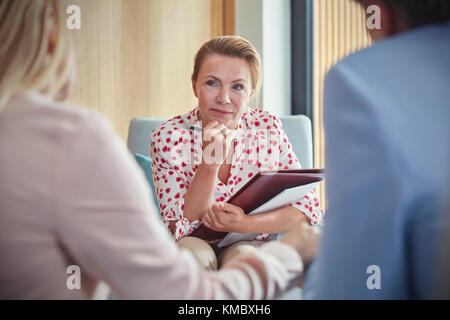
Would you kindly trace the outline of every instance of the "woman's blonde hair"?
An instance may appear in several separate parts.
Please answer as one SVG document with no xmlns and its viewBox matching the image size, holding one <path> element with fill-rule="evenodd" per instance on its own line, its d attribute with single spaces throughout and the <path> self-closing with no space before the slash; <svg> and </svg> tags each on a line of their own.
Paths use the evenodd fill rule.
<svg viewBox="0 0 450 320">
<path fill-rule="evenodd" d="M 72 52 L 69 47 L 70 43 L 67 37 L 64 22 L 64 16 L 59 0 L 0 0 L 0 111 L 13 96 L 22 91 L 32 89 L 41 91 L 53 99 L 70 78 L 71 70 Z M 49 42 L 52 35 L 49 24 L 54 24 L 56 34 L 55 45 L 52 56 L 48 54 Z"/>
<path fill-rule="evenodd" d="M 194 68 L 192 76 L 193 81 L 197 81 L 201 66 L 207 56 L 214 54 L 217 54 L 234 57 L 245 59 L 249 66 L 252 79 L 252 87 L 254 94 L 258 93 L 261 86 L 262 65 L 260 56 L 253 45 L 245 39 L 239 36 L 219 36 L 204 43 L 197 53 L 194 60 Z"/>
</svg>

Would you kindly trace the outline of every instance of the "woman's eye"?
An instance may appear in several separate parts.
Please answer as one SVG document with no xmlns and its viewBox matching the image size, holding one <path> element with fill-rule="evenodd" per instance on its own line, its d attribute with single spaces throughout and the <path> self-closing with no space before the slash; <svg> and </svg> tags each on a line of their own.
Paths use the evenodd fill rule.
<svg viewBox="0 0 450 320">
<path fill-rule="evenodd" d="M 211 80 L 209 80 L 205 83 L 209 86 L 216 86 L 216 85 L 215 81 Z"/>
<path fill-rule="evenodd" d="M 243 90 L 244 88 L 245 87 L 241 84 L 235 84 L 233 87 L 234 89 L 239 90 Z"/>
</svg>

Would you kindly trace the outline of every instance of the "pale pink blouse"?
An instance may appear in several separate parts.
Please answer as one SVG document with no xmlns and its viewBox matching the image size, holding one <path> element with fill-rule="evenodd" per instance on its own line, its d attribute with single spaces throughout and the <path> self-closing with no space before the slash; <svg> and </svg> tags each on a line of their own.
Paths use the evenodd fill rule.
<svg viewBox="0 0 450 320">
<path fill-rule="evenodd" d="M 190 235 L 202 224 L 201 220 L 191 221 L 184 217 L 184 196 L 193 180 L 202 158 L 202 133 L 191 129 L 192 126 L 202 128 L 198 115 L 198 107 L 189 112 L 171 119 L 152 132 L 151 141 L 152 171 L 162 219 L 168 228 L 171 221 L 175 222 L 176 227 L 173 236 L 177 240 Z M 289 141 L 278 117 L 271 115 L 266 111 L 248 108 L 241 118 L 236 133 L 235 149 L 230 174 L 226 185 L 218 180 L 211 205 L 217 202 L 226 201 L 259 172 L 286 169 L 300 169 L 301 165 Z M 306 196 L 291 204 L 299 210 L 299 214 L 305 213 L 313 225 L 322 223 L 323 217 L 323 212 L 320 207 L 319 199 L 315 192 L 311 191 Z M 269 234 L 258 234 L 254 240 L 267 240 L 271 238 Z"/>
<path fill-rule="evenodd" d="M 106 282 L 118 298 L 135 299 L 257 299 L 272 298 L 295 283 L 302 272 L 302 261 L 294 249 L 280 242 L 272 242 L 232 261 L 219 272 L 208 272 L 199 267 L 190 252 L 178 248 L 164 226 L 153 204 L 149 187 L 141 170 L 104 118 L 93 112 L 82 108 L 73 108 L 51 101 L 36 92 L 28 91 L 15 97 L 0 114 L 0 299 L 74 299 L 91 298 L 98 281 Z M 66 273 L 71 265 L 79 265 L 81 273 L 81 289 L 71 289 L 67 284 L 70 274 Z"/>
</svg>

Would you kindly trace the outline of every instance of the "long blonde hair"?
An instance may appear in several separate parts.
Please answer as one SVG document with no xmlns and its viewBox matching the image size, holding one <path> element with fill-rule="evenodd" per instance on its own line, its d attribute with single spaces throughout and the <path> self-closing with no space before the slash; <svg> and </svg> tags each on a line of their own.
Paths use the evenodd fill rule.
<svg viewBox="0 0 450 320">
<path fill-rule="evenodd" d="M 65 28 L 63 12 L 59 0 L 0 0 L 0 111 L 13 96 L 22 91 L 31 89 L 41 91 L 53 99 L 69 80 L 71 72 L 72 52 Z M 51 33 L 48 23 L 54 23 L 56 30 L 55 46 L 52 55 L 48 55 L 48 50 Z"/>
</svg>

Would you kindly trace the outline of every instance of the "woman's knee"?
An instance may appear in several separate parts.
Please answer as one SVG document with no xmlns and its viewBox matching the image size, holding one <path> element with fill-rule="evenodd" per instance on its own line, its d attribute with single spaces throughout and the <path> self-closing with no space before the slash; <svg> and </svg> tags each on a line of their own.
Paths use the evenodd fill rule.
<svg viewBox="0 0 450 320">
<path fill-rule="evenodd" d="M 261 241 L 243 241 L 234 244 L 221 250 L 218 256 L 217 261 L 218 259 L 219 268 L 221 267 L 227 262 L 231 260 L 238 255 L 253 251 L 256 248 L 265 243 Z"/>
<path fill-rule="evenodd" d="M 207 270 L 217 270 L 218 264 L 216 255 L 214 251 L 210 245 L 205 241 L 199 238 L 193 237 L 186 237 L 179 240 L 177 244 L 180 248 L 184 248 L 189 250 L 194 256 L 197 261 L 201 267 Z"/>
</svg>

